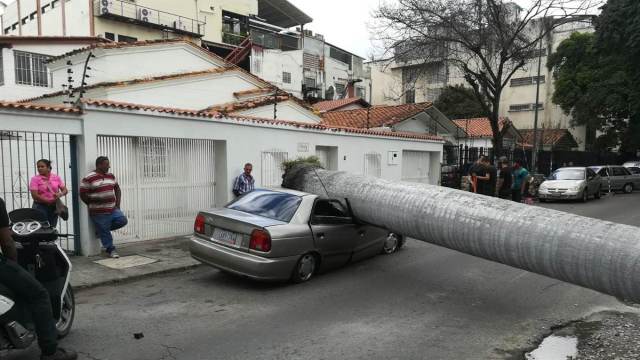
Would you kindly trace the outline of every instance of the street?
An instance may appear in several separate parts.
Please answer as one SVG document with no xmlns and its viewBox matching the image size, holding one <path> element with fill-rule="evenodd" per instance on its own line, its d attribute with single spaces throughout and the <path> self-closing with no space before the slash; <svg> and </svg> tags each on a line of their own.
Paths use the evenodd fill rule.
<svg viewBox="0 0 640 360">
<path fill-rule="evenodd" d="M 119 360 L 134 359 L 478 359 L 518 359 L 555 326 L 604 310 L 636 311 L 611 297 L 572 285 L 414 240 L 409 240 L 405 248 L 392 256 L 381 256 L 321 275 L 302 285 L 258 283 L 228 275 L 204 266 L 191 271 L 149 278 L 130 283 L 95 288 L 78 292 L 76 320 L 71 334 L 61 344 L 79 350 L 81 359 Z M 636 226 L 640 226 L 640 191 L 630 195 L 618 194 L 585 204 L 577 202 L 542 204 L 547 207 Z M 28 354 L 15 354 L 9 359 L 18 359 Z M 143 338 L 135 339 L 133 334 L 143 334 Z"/>
</svg>

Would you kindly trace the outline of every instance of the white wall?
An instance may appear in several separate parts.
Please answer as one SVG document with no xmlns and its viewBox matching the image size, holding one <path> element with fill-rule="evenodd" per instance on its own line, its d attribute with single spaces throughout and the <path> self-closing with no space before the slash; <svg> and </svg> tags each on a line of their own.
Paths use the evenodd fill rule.
<svg viewBox="0 0 640 360">
<path fill-rule="evenodd" d="M 189 45 L 178 43 L 174 44 L 138 47 L 130 47 L 111 49 L 97 49 L 93 51 L 95 58 L 90 59 L 89 64 L 91 68 L 88 72 L 91 77 L 85 80 L 89 85 L 104 82 L 121 81 L 173 74 L 218 68 L 223 64 L 220 60 L 210 57 Z M 60 90 L 60 83 L 66 83 L 68 67 L 73 70 L 73 75 L 76 85 L 80 82 L 88 51 L 71 57 L 72 67 L 66 65 L 67 59 L 60 59 L 50 64 L 50 68 L 53 74 L 54 80 Z"/>
<path fill-rule="evenodd" d="M 292 94 L 297 97 L 302 98 L 303 67 L 302 50 L 284 51 L 276 49 L 258 49 L 254 48 L 252 51 L 251 72 L 272 84 Z M 283 72 L 289 72 L 291 75 L 291 83 L 283 83 Z"/>
<path fill-rule="evenodd" d="M 93 15 L 89 4 L 89 0 L 65 0 L 66 28 L 66 36 L 90 36 L 90 19 Z M 62 6 L 59 0 L 53 10 L 50 5 L 41 16 L 42 31 L 42 35 L 49 36 L 63 36 Z M 37 16 L 32 19 L 28 19 L 26 24 L 22 25 L 21 34 L 18 27 L 4 35 L 38 35 L 37 20 Z M 3 17 L 3 25 L 5 28 L 15 23 L 18 19 L 17 8 L 17 2 L 13 1 L 5 10 Z M 36 0 L 21 0 L 21 18 L 28 17 L 36 10 Z M 41 0 L 41 7 L 49 4 L 54 0 Z"/>
<path fill-rule="evenodd" d="M 308 110 L 295 103 L 294 101 L 289 100 L 287 101 L 278 103 L 276 109 L 277 120 L 285 120 L 312 123 L 318 123 L 322 120 L 320 117 L 315 115 Z M 238 114 L 263 118 L 272 119 L 274 111 L 274 104 L 255 108 L 253 109 L 238 112 Z"/>
<path fill-rule="evenodd" d="M 46 87 L 40 87 L 28 85 L 18 85 L 15 81 L 15 77 L 14 50 L 22 51 L 46 55 L 55 56 L 60 55 L 73 50 L 77 48 L 87 46 L 87 43 L 58 43 L 50 42 L 44 43 L 26 42 L 24 43 L 17 43 L 13 44 L 13 48 L 2 48 L 2 54 L 4 81 L 4 85 L 0 86 L 0 99 L 5 100 L 16 100 L 34 97 L 60 89 L 61 82 L 54 79 L 53 83 Z"/>
</svg>

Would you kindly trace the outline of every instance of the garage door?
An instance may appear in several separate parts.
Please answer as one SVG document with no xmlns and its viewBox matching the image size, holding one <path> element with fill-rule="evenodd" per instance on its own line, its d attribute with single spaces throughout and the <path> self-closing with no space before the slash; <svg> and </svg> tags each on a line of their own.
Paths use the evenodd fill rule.
<svg viewBox="0 0 640 360">
<path fill-rule="evenodd" d="M 403 151 L 402 156 L 402 181 L 422 183 L 428 184 L 429 182 L 430 153 L 421 151 Z"/>
<path fill-rule="evenodd" d="M 214 207 L 214 140 L 199 140 L 141 137 L 120 137 L 98 136 L 98 147 L 100 154 L 109 157 L 111 161 L 112 171 L 116 177 L 122 190 L 122 208 L 129 219 L 129 224 L 124 228 L 115 232 L 116 241 L 125 242 L 154 239 L 188 234 L 192 231 L 194 218 L 199 210 Z"/>
</svg>

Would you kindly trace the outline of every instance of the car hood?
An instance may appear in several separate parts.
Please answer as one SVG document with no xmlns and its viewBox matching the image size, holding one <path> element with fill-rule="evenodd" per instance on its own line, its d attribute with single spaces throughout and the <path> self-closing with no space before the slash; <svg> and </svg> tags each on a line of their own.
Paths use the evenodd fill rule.
<svg viewBox="0 0 640 360">
<path fill-rule="evenodd" d="M 261 227 L 266 227 L 278 225 L 283 225 L 288 223 L 281 221 L 272 219 L 236 210 L 225 208 L 217 208 L 215 209 L 208 210 L 204 212 L 204 213 L 221 217 L 231 219 L 245 223 L 255 225 Z"/>
<path fill-rule="evenodd" d="M 580 185 L 585 181 L 583 180 L 547 180 L 542 183 L 545 187 L 556 188 L 571 188 Z"/>
</svg>

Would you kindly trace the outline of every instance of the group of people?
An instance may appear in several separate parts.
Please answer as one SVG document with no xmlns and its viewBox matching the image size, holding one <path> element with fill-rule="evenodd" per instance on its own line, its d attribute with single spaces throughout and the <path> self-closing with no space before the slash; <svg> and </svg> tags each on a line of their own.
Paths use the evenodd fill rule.
<svg viewBox="0 0 640 360">
<path fill-rule="evenodd" d="M 5 288 L 18 298 L 16 300 L 25 305 L 33 320 L 41 353 L 41 360 L 77 360 L 77 352 L 58 347 L 56 326 L 48 292 L 34 276 L 17 264 L 17 249 L 10 230 L 10 220 L 7 213 L 4 199 L 0 198 L 0 279 L 0 286 Z M 111 232 L 127 225 L 127 218 L 120 209 L 121 191 L 114 175 L 109 173 L 110 162 L 107 157 L 101 156 L 96 159 L 95 169 L 82 179 L 80 187 L 80 198 L 87 205 L 90 218 L 95 227 L 107 257 L 118 258 Z M 56 227 L 60 213 L 57 203 L 68 194 L 68 190 L 60 177 L 52 171 L 52 162 L 44 158 L 36 162 L 37 174 L 31 178 L 29 188 L 33 201 L 32 207 L 42 213 L 52 227 Z"/>
<path fill-rule="evenodd" d="M 493 166 L 487 156 L 482 156 L 470 167 L 468 178 L 470 191 L 476 193 L 488 196 L 497 196 L 503 199 L 509 199 L 517 202 L 521 202 L 526 189 L 526 181 L 529 173 L 519 160 L 515 160 L 512 167 L 507 157 L 501 157 L 498 163 L 499 169 Z"/>
</svg>

